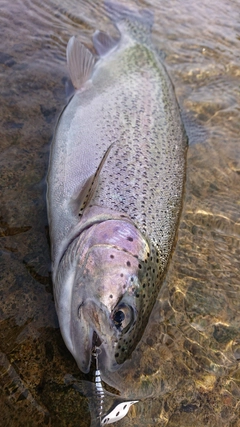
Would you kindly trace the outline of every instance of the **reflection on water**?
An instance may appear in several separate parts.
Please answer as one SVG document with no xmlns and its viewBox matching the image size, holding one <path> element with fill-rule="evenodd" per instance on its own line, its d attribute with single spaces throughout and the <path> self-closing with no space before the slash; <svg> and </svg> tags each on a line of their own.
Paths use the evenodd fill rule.
<svg viewBox="0 0 240 427">
<path fill-rule="evenodd" d="M 117 390 L 112 388 L 111 392 L 106 390 L 105 387 L 101 372 L 98 365 L 98 356 L 100 353 L 100 348 L 95 348 L 93 351 L 94 375 L 92 381 L 76 380 L 72 375 L 65 375 L 65 382 L 69 385 L 71 384 L 77 390 L 88 398 L 88 403 L 91 416 L 91 427 L 97 427 L 118 422 L 120 420 L 126 416 L 131 406 L 139 402 L 138 400 L 129 400 L 121 398 L 121 393 Z"/>
<path fill-rule="evenodd" d="M 165 282 L 143 338 L 130 360 L 111 378 L 104 378 L 103 386 L 110 395 L 119 390 L 124 401 L 141 400 L 115 425 L 124 426 L 237 426 L 239 422 L 240 376 L 239 368 L 240 352 L 240 292 L 239 269 L 240 256 L 239 189 L 240 178 L 239 113 L 239 79 L 240 75 L 238 6 L 233 0 L 191 2 L 187 0 L 160 2 L 150 0 L 138 2 L 142 6 L 149 7 L 155 12 L 154 43 L 164 51 L 166 65 L 173 79 L 190 139 L 185 199 L 177 243 Z M 12 4 L 4 0 L 1 5 L 0 25 L 1 39 L 0 65 L 1 79 L 1 149 L 0 170 L 1 176 L 0 231 L 1 253 L 0 276 L 1 309 L 0 314 L 1 418 L 4 425 L 91 426 L 87 395 L 76 386 L 76 382 L 89 383 L 89 377 L 81 374 L 61 338 L 55 313 L 50 276 L 50 261 L 45 200 L 44 191 L 50 141 L 57 115 L 65 103 L 65 86 L 66 80 L 65 47 L 70 35 L 80 33 L 81 41 L 92 49 L 91 37 L 96 28 L 114 33 L 114 29 L 104 15 L 102 3 L 52 0 L 43 4 L 37 0 L 17 0 Z M 68 374 L 75 380 L 66 381 Z"/>
</svg>

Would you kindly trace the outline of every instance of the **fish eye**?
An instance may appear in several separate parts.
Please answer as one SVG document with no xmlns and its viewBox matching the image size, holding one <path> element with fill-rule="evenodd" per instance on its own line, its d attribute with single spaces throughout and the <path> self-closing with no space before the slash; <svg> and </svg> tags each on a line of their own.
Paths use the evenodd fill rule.
<svg viewBox="0 0 240 427">
<path fill-rule="evenodd" d="M 113 320 L 115 325 L 117 329 L 124 333 L 128 330 L 132 323 L 134 319 L 134 315 L 132 307 L 124 303 L 121 303 L 116 307 L 112 315 Z"/>
</svg>

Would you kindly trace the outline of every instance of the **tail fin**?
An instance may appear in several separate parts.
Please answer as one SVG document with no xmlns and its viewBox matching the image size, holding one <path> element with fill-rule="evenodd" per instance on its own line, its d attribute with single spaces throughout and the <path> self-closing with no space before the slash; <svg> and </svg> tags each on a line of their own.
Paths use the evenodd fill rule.
<svg viewBox="0 0 240 427">
<path fill-rule="evenodd" d="M 122 31 L 122 27 L 121 23 L 125 24 L 124 29 L 131 33 L 132 37 L 142 42 L 146 41 L 150 37 L 154 19 L 153 14 L 149 9 L 140 9 L 142 10 L 132 9 L 128 8 L 119 3 L 105 0 L 104 5 L 107 13 L 109 17 L 116 25 L 120 32 Z"/>
<path fill-rule="evenodd" d="M 77 89 L 81 89 L 91 76 L 95 62 L 95 59 L 93 55 L 78 39 L 78 38 L 73 36 L 69 39 L 67 47 L 67 61 L 69 72 L 73 85 Z"/>
</svg>

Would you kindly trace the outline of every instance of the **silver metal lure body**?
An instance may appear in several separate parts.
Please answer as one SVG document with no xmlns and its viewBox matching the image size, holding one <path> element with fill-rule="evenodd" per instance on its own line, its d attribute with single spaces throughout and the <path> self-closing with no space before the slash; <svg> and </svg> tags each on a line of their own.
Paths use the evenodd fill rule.
<svg viewBox="0 0 240 427">
<path fill-rule="evenodd" d="M 119 367 L 132 353 L 144 330 L 161 285 L 172 248 L 177 228 L 182 201 L 187 140 L 171 81 L 151 41 L 152 16 L 147 12 L 128 11 L 121 6 L 107 3 L 108 11 L 120 33 L 120 38 L 117 42 L 101 32 L 94 34 L 94 45 L 100 58 L 97 62 L 94 56 L 75 38 L 70 39 L 67 50 L 68 66 L 73 83 L 77 90 L 60 117 L 52 144 L 48 178 L 48 212 L 52 250 L 54 294 L 61 331 L 66 344 L 83 372 L 89 372 L 94 333 L 101 342 L 99 361 L 110 371 Z"/>
</svg>

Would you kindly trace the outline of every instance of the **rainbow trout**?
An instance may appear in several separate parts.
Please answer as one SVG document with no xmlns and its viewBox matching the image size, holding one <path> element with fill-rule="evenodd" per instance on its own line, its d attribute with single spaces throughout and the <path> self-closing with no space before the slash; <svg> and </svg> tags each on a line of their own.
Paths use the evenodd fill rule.
<svg viewBox="0 0 240 427">
<path fill-rule="evenodd" d="M 128 10 L 120 5 L 106 3 L 108 12 L 120 32 L 120 39 L 116 40 L 101 32 L 96 32 L 93 37 L 94 47 L 99 56 L 95 56 L 74 37 L 70 39 L 67 48 L 67 61 L 70 75 L 76 92 L 60 116 L 52 145 L 48 177 L 48 212 L 51 242 L 54 295 L 61 332 L 67 346 L 82 372 L 89 372 L 91 361 L 92 349 L 96 343 L 100 348 L 99 363 L 107 371 L 114 371 L 129 357 L 141 338 L 161 286 L 173 245 L 181 208 L 185 170 L 185 163 L 187 140 L 172 84 L 156 50 L 151 41 L 152 16 L 147 10 L 137 11 Z"/>
</svg>

